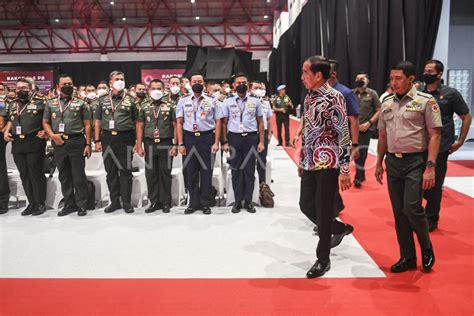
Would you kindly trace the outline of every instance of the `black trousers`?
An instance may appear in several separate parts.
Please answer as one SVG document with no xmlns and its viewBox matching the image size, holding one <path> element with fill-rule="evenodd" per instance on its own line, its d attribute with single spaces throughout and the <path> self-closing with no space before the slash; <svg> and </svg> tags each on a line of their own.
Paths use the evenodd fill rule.
<svg viewBox="0 0 474 316">
<path fill-rule="evenodd" d="M 145 174 L 147 182 L 148 192 L 148 197 L 151 204 L 158 204 L 171 206 L 172 165 L 173 157 L 169 155 L 169 151 L 173 145 L 171 138 L 165 139 L 161 139 L 159 143 L 155 143 L 153 139 L 145 138 L 145 159 L 146 165 Z"/>
<path fill-rule="evenodd" d="M 63 195 L 65 208 L 75 208 L 78 206 L 85 209 L 87 208 L 88 191 L 87 190 L 87 179 L 85 171 L 85 158 L 83 154 L 86 142 L 84 136 L 67 139 L 62 146 L 56 146 L 53 141 L 54 153 L 54 160 L 59 172 L 59 179 L 61 183 L 61 190 Z"/>
<path fill-rule="evenodd" d="M 268 137 L 268 130 L 265 130 L 264 139 L 264 146 L 265 146 L 264 150 L 260 153 L 258 153 L 259 160 L 258 158 L 257 161 L 257 170 L 259 178 L 259 183 L 265 183 L 266 181 L 266 169 L 268 150 L 268 146 L 269 142 Z"/>
<path fill-rule="evenodd" d="M 231 169 L 233 189 L 236 203 L 244 201 L 248 203 L 252 202 L 252 198 L 255 184 L 255 166 L 257 154 L 256 146 L 257 147 L 259 137 L 257 133 L 248 134 L 247 136 L 242 136 L 241 134 L 228 132 L 228 138 L 229 146 L 233 148 L 229 162 Z"/>
<path fill-rule="evenodd" d="M 123 204 L 127 206 L 131 204 L 131 197 L 133 178 L 132 172 L 133 146 L 135 142 L 135 135 L 134 131 L 127 131 L 114 136 L 107 132 L 102 132 L 103 157 L 105 170 L 107 174 L 106 178 L 110 196 L 111 203 L 116 204 L 120 204 L 120 197 Z"/>
<path fill-rule="evenodd" d="M 442 198 L 442 189 L 444 182 L 447 170 L 447 163 L 449 155 L 449 152 L 438 153 L 436 164 L 435 175 L 435 185 L 432 189 L 424 191 L 424 197 L 427 202 L 425 208 L 425 210 L 429 224 L 433 225 L 437 224 L 439 220 L 440 206 Z"/>
<path fill-rule="evenodd" d="M 276 120 L 277 126 L 278 140 L 279 144 L 283 144 L 282 131 L 282 124 L 284 125 L 285 131 L 285 145 L 289 145 L 290 132 L 289 131 L 289 114 L 277 113 L 276 114 Z"/>
<path fill-rule="evenodd" d="M 397 158 L 392 154 L 388 154 L 385 161 L 386 163 L 388 186 L 389 193 L 394 215 L 397 237 L 400 248 L 400 256 L 406 258 L 416 258 L 416 253 L 414 241 L 413 232 L 417 235 L 418 241 L 422 249 L 429 249 L 431 246 L 428 229 L 428 224 L 426 214 L 421 204 L 422 196 L 422 178 L 426 164 L 426 154 L 422 153 L 418 154 L 404 154 L 403 158 Z"/>
<path fill-rule="evenodd" d="M 187 175 L 189 199 L 188 206 L 197 209 L 204 207 L 211 207 L 212 203 L 211 199 L 213 166 L 215 154 L 212 154 L 211 149 L 214 142 L 215 134 L 211 132 L 201 133 L 201 136 L 196 136 L 192 133 L 185 132 L 184 137 L 184 144 L 187 152 L 184 163 L 185 169 Z"/>
<path fill-rule="evenodd" d="M 12 150 L 14 161 L 17 166 L 25 193 L 30 205 L 37 204 L 44 204 L 46 199 L 46 189 L 47 185 L 43 167 L 45 156 L 46 141 L 42 139 L 38 139 L 36 136 L 32 135 L 23 140 L 15 136 L 12 146 Z"/>
<path fill-rule="evenodd" d="M 359 147 L 359 158 L 355 161 L 356 163 L 356 172 L 355 179 L 362 181 L 366 180 L 365 179 L 365 164 L 367 157 L 368 153 L 368 149 L 372 135 L 372 133 L 369 129 L 365 132 L 359 132 L 358 149 Z"/>
<path fill-rule="evenodd" d="M 318 260 L 324 263 L 329 262 L 329 258 L 331 245 L 331 234 L 339 234 L 343 232 L 346 226 L 343 223 L 333 220 L 334 198 L 337 187 L 339 172 L 337 169 L 325 169 L 327 170 L 309 171 L 303 171 L 301 178 L 300 198 L 299 203 L 301 211 L 315 224 L 318 226 L 319 241 L 317 246 L 316 253 Z"/>
<path fill-rule="evenodd" d="M 6 159 L 6 144 L 3 139 L 3 133 L 0 132 L 0 209 L 8 209 L 8 206 L 10 194 L 8 179 Z"/>
</svg>

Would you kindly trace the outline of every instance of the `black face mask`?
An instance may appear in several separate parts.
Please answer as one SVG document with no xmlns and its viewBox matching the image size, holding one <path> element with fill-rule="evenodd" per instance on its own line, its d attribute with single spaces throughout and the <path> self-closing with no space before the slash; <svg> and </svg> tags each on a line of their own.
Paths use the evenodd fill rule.
<svg viewBox="0 0 474 316">
<path fill-rule="evenodd" d="M 236 88 L 237 93 L 242 94 L 246 94 L 246 93 L 248 89 L 247 85 L 243 84 L 239 85 Z"/>
<path fill-rule="evenodd" d="M 201 84 L 194 84 L 192 87 L 192 91 L 198 94 L 202 93 L 202 92 L 204 88 L 205 87 Z"/>
<path fill-rule="evenodd" d="M 365 81 L 363 80 L 356 80 L 355 83 L 356 87 L 360 88 L 364 86 L 365 85 Z"/>
<path fill-rule="evenodd" d="M 27 100 L 29 97 L 29 91 L 25 90 L 19 90 L 21 91 L 17 92 L 17 97 L 21 100 Z"/>
<path fill-rule="evenodd" d="M 137 92 L 136 95 L 137 97 L 142 99 L 145 98 L 146 94 L 145 92 Z"/>
<path fill-rule="evenodd" d="M 69 96 L 71 96 L 72 95 L 74 90 L 73 86 L 67 85 L 65 85 L 61 87 L 61 91 L 64 95 Z"/>
<path fill-rule="evenodd" d="M 438 79 L 437 76 L 439 75 L 435 74 L 423 74 L 423 81 L 427 84 L 431 84 L 437 80 Z"/>
</svg>

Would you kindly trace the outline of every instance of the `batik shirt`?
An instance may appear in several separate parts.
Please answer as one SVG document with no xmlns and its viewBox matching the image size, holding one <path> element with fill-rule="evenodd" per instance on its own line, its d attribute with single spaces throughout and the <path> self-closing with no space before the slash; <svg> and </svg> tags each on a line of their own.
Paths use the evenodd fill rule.
<svg viewBox="0 0 474 316">
<path fill-rule="evenodd" d="M 350 150 L 351 145 L 345 101 L 344 96 L 339 92 L 333 89 L 327 82 L 315 91 L 308 92 L 304 102 L 304 126 L 302 132 L 302 149 L 300 153 L 300 166 L 303 170 L 312 171 L 327 169 L 339 168 L 342 174 L 349 174 Z"/>
</svg>

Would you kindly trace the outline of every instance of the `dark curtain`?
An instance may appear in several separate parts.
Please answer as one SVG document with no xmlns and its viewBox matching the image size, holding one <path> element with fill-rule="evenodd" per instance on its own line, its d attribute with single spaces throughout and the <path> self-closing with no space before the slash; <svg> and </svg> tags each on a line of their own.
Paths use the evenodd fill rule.
<svg viewBox="0 0 474 316">
<path fill-rule="evenodd" d="M 273 50 L 270 59 L 270 73 L 271 91 L 275 92 L 277 84 L 286 83 L 289 96 L 301 102 L 305 92 L 300 79 L 302 62 L 311 55 L 322 55 L 339 61 L 338 79 L 343 84 L 353 88 L 356 74 L 360 71 L 368 71 L 371 81 L 370 86 L 380 93 L 384 92 L 391 66 L 402 60 L 409 60 L 415 64 L 417 77 L 421 77 L 425 61 L 431 58 L 434 50 L 443 0 L 399 0 L 395 1 L 383 0 L 309 0 L 298 18 L 286 33 L 281 36 L 278 48 Z"/>
</svg>

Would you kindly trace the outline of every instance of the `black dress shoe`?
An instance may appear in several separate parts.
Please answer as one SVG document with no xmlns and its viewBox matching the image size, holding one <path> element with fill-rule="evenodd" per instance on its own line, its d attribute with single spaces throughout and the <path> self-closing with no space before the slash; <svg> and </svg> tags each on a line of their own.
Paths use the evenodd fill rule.
<svg viewBox="0 0 474 316">
<path fill-rule="evenodd" d="M 78 216 L 86 216 L 87 214 L 87 210 L 84 208 L 79 208 L 78 211 Z"/>
<path fill-rule="evenodd" d="M 76 208 L 70 207 L 66 207 L 64 208 L 60 211 L 58 212 L 58 216 L 60 217 L 68 215 L 72 213 L 74 213 L 78 210 Z"/>
<path fill-rule="evenodd" d="M 307 278 L 315 278 L 319 277 L 323 275 L 328 271 L 330 270 L 330 262 L 324 264 L 317 260 L 316 262 L 307 273 Z"/>
<path fill-rule="evenodd" d="M 192 207 L 188 207 L 187 209 L 186 207 L 184 214 L 188 215 L 189 214 L 193 214 L 196 210 L 196 209 Z"/>
<path fill-rule="evenodd" d="M 104 212 L 107 213 L 111 213 L 116 211 L 122 208 L 120 204 L 115 204 L 113 203 L 111 204 L 104 209 Z"/>
<path fill-rule="evenodd" d="M 406 259 L 408 258 L 401 258 L 400 260 L 391 267 L 391 272 L 394 273 L 399 273 L 407 271 L 411 269 L 416 269 L 416 258 Z"/>
<path fill-rule="evenodd" d="M 211 213 L 211 211 L 210 207 L 204 207 L 202 208 L 203 214 L 208 215 L 212 214 Z"/>
<path fill-rule="evenodd" d="M 34 212 L 32 214 L 33 216 L 37 216 L 41 215 L 46 212 L 46 206 L 43 204 L 36 204 L 34 208 Z"/>
<path fill-rule="evenodd" d="M 250 213 L 256 213 L 256 210 L 252 202 L 248 202 L 250 203 L 246 203 L 245 209 Z"/>
<path fill-rule="evenodd" d="M 23 216 L 27 216 L 33 214 L 34 210 L 34 206 L 30 204 L 21 212 L 22 217 Z"/>
<path fill-rule="evenodd" d="M 134 213 L 134 208 L 130 205 L 124 205 L 123 209 L 124 209 L 126 213 L 130 213 L 128 214 Z"/>
<path fill-rule="evenodd" d="M 339 234 L 334 234 L 331 238 L 331 248 L 337 247 L 342 241 L 345 236 L 350 234 L 352 233 L 354 229 L 352 225 L 346 224 L 343 232 Z"/>
<path fill-rule="evenodd" d="M 362 185 L 362 181 L 358 179 L 355 179 L 354 181 L 354 185 L 356 188 L 360 188 Z"/>
<path fill-rule="evenodd" d="M 433 248 L 429 248 L 431 249 L 422 250 L 422 268 L 424 272 L 430 272 L 432 268 L 435 263 L 435 256 L 433 250 Z"/>
<path fill-rule="evenodd" d="M 160 204 L 156 203 L 152 203 L 145 211 L 145 213 L 151 213 L 162 208 Z"/>
<path fill-rule="evenodd" d="M 171 208 L 170 205 L 164 205 L 162 208 L 162 212 L 165 213 L 170 213 Z"/>
<path fill-rule="evenodd" d="M 240 202 L 236 202 L 236 204 L 235 202 L 232 208 L 232 213 L 239 213 L 242 207 L 241 203 Z"/>
<path fill-rule="evenodd" d="M 8 208 L 0 208 L 0 215 L 5 214 L 8 212 Z"/>
</svg>

